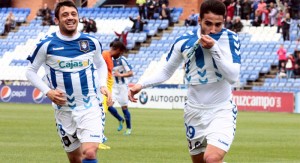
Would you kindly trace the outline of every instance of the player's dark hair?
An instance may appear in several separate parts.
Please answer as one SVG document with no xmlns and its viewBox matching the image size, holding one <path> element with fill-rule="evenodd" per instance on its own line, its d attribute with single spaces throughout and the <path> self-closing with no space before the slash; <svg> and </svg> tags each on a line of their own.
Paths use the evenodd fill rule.
<svg viewBox="0 0 300 163">
<path fill-rule="evenodd" d="M 55 16 L 58 20 L 59 18 L 59 12 L 61 7 L 66 6 L 75 8 L 78 13 L 78 10 L 76 6 L 73 1 L 67 0 L 66 1 L 62 1 L 57 4 L 55 10 L 54 14 L 55 12 Z"/>
<path fill-rule="evenodd" d="M 225 19 L 226 15 L 226 7 L 223 2 L 222 2 L 219 0 L 206 0 L 201 4 L 200 11 L 200 18 L 203 19 L 204 15 L 204 14 L 208 14 L 209 12 L 213 12 L 211 13 L 218 15 L 222 15 Z"/>
<path fill-rule="evenodd" d="M 114 49 L 114 50 L 119 49 L 122 51 L 125 51 L 126 49 L 126 47 L 123 42 L 122 42 L 118 40 L 115 40 L 110 43 L 110 47 Z"/>
</svg>

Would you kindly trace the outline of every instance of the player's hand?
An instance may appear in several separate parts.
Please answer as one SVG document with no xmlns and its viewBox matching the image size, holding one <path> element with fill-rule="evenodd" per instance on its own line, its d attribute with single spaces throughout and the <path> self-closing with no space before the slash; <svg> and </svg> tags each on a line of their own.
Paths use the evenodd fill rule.
<svg viewBox="0 0 300 163">
<path fill-rule="evenodd" d="M 46 94 L 49 99 L 54 103 L 60 106 L 65 105 L 66 103 L 66 99 L 64 94 L 61 90 L 55 89 L 56 90 L 51 90 L 46 93 L 48 94 Z"/>
<path fill-rule="evenodd" d="M 201 43 L 203 48 L 208 49 L 212 48 L 213 47 L 215 43 L 213 39 L 208 35 L 205 35 L 201 34 L 201 36 L 200 43 Z"/>
<path fill-rule="evenodd" d="M 100 88 L 100 92 L 107 97 L 107 105 L 110 106 L 109 104 L 112 104 L 112 96 L 110 92 L 108 91 L 107 87 L 103 86 L 101 87 Z"/>
<path fill-rule="evenodd" d="M 140 84 L 135 84 L 134 86 L 129 89 L 128 96 L 130 101 L 133 102 L 137 102 L 137 98 L 134 97 L 134 95 L 141 91 L 142 87 Z"/>
<path fill-rule="evenodd" d="M 116 77 L 122 77 L 122 75 L 119 71 L 115 71 L 113 75 Z"/>
</svg>

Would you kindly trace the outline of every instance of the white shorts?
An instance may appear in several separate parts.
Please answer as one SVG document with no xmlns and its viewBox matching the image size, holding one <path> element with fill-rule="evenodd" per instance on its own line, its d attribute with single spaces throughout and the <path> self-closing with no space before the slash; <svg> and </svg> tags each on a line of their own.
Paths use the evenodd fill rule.
<svg viewBox="0 0 300 163">
<path fill-rule="evenodd" d="M 196 155 L 205 151 L 207 144 L 209 144 L 219 148 L 227 153 L 232 143 L 234 138 L 236 127 L 237 109 L 236 105 L 231 102 L 227 102 L 216 106 L 209 106 L 203 107 L 197 106 L 190 104 L 186 104 L 184 111 L 184 118 L 186 130 L 186 134 L 189 146 L 189 151 L 191 155 Z"/>
<path fill-rule="evenodd" d="M 62 142 L 64 148 L 66 152 L 71 152 L 75 150 L 81 146 L 81 143 L 88 142 L 93 142 L 102 143 L 107 139 L 104 135 L 105 115 L 103 109 L 102 104 L 99 105 L 99 101 L 95 100 L 92 107 L 88 109 L 80 110 L 67 111 L 55 110 L 55 115 L 57 130 Z"/>
<path fill-rule="evenodd" d="M 114 102 L 117 101 L 120 105 L 121 106 L 127 106 L 128 104 L 129 99 L 128 98 L 128 85 L 126 84 L 114 84 L 113 87 L 113 94 L 112 98 Z"/>
</svg>

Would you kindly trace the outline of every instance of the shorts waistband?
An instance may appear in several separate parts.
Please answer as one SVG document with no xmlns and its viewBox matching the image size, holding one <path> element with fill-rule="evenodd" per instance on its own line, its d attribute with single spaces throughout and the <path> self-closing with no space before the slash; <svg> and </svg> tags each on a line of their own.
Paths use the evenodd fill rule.
<svg viewBox="0 0 300 163">
<path fill-rule="evenodd" d="M 205 110 L 217 108 L 224 107 L 224 108 L 228 106 L 234 106 L 234 105 L 231 100 L 230 101 L 222 102 L 224 103 L 212 104 L 207 105 L 203 104 L 196 104 L 192 103 L 189 101 L 187 101 L 187 105 L 193 108 L 201 109 Z"/>
</svg>

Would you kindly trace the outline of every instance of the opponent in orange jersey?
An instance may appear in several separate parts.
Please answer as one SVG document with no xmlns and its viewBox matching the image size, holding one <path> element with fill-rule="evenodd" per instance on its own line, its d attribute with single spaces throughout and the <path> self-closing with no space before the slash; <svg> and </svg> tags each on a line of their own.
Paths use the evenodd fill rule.
<svg viewBox="0 0 300 163">
<path fill-rule="evenodd" d="M 112 93 L 112 89 L 113 87 L 114 81 L 112 72 L 114 67 L 113 58 L 119 58 L 123 53 L 126 49 L 125 45 L 120 41 L 114 41 L 110 43 L 110 50 L 103 51 L 102 54 L 103 57 L 107 65 L 108 71 L 107 84 L 108 92 L 109 90 L 111 94 Z M 113 103 L 108 103 L 107 100 L 106 96 L 103 96 L 104 100 L 103 101 L 103 106 L 105 114 L 109 110 L 111 114 L 119 120 L 119 125 L 118 130 L 123 128 L 124 119 L 119 115 L 116 109 L 112 108 L 109 107 L 113 105 Z M 99 149 L 110 149 L 110 147 L 103 144 L 99 144 Z"/>
</svg>

